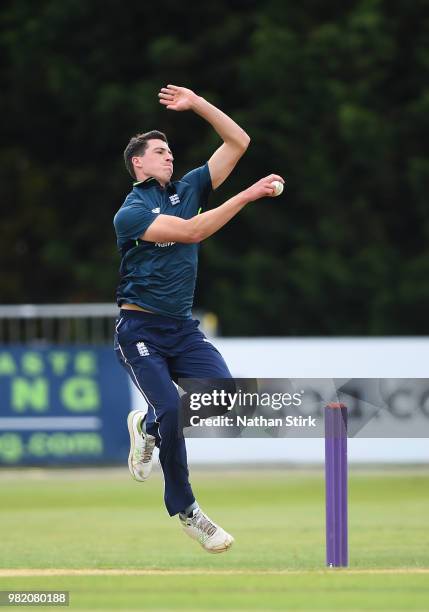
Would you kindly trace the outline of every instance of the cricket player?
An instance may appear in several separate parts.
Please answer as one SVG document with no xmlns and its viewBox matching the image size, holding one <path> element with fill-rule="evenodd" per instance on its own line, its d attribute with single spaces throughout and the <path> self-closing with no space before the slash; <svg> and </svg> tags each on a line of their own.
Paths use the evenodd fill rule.
<svg viewBox="0 0 429 612">
<path fill-rule="evenodd" d="M 281 176 L 271 174 L 212 210 L 206 210 L 209 194 L 224 182 L 248 147 L 250 139 L 244 130 L 223 112 L 189 89 L 169 84 L 158 93 L 160 103 L 171 111 L 192 111 L 207 121 L 224 141 L 205 164 L 188 172 L 179 180 L 171 181 L 173 173 L 173 155 L 165 135 L 157 130 L 132 137 L 124 152 L 125 164 L 135 183 L 114 219 L 118 247 L 122 255 L 117 300 L 121 310 L 116 324 L 115 350 L 120 362 L 148 403 L 148 411 L 134 410 L 127 416 L 130 439 L 129 470 L 136 481 L 145 481 L 151 472 L 153 449 L 157 446 L 165 483 L 165 505 L 170 516 L 178 515 L 185 532 L 208 552 L 219 553 L 228 550 L 234 541 L 232 536 L 210 519 L 198 505 L 190 484 L 185 443 L 179 417 L 180 401 L 175 382 L 180 378 L 230 379 L 231 375 L 222 356 L 198 328 L 198 322 L 192 319 L 192 307 L 197 271 L 199 243 L 216 232 L 248 204 L 263 197 L 274 195 L 273 181 L 284 182 Z"/>
</svg>

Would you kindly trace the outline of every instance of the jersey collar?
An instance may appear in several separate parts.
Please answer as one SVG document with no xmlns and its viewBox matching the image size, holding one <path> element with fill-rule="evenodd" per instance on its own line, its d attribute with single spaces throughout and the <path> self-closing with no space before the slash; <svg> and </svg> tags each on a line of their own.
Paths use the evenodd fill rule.
<svg viewBox="0 0 429 612">
<path fill-rule="evenodd" d="M 159 187 L 161 189 L 163 189 L 158 181 L 153 177 L 149 177 L 149 178 L 142 181 L 138 181 L 133 183 L 133 187 L 145 188 L 149 188 L 154 186 L 155 185 Z M 170 182 L 166 184 L 165 189 L 166 191 L 175 193 L 175 188 L 173 182 L 170 181 Z"/>
<path fill-rule="evenodd" d="M 145 186 L 149 184 L 151 184 L 148 186 L 152 186 L 154 182 L 157 182 L 155 178 L 153 177 L 149 177 L 149 178 L 142 181 L 137 181 L 133 183 L 133 187 L 140 186 Z"/>
</svg>

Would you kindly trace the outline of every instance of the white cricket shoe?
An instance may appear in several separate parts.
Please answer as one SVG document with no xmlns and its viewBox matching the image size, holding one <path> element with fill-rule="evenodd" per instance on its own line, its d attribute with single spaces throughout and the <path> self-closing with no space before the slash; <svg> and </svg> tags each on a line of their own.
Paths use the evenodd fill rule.
<svg viewBox="0 0 429 612">
<path fill-rule="evenodd" d="M 211 553 L 219 553 L 227 551 L 233 545 L 234 538 L 214 522 L 198 508 L 196 509 L 191 517 L 185 517 L 179 514 L 179 518 L 185 532 L 193 539 L 197 540 L 205 550 Z"/>
<path fill-rule="evenodd" d="M 142 431 L 142 422 L 145 416 L 145 412 L 140 410 L 132 410 L 128 416 L 127 421 L 130 438 L 130 450 L 128 460 L 129 471 L 134 479 L 138 481 L 145 481 L 150 475 L 152 468 L 152 462 L 153 452 L 155 445 L 155 437 Z"/>
</svg>

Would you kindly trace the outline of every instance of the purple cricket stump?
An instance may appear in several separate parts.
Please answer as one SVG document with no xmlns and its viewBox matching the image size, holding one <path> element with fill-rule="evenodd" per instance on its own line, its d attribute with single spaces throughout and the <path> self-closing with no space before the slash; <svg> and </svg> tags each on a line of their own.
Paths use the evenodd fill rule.
<svg viewBox="0 0 429 612">
<path fill-rule="evenodd" d="M 325 481 L 326 503 L 326 563 L 328 567 L 344 567 L 348 565 L 348 520 L 347 497 L 347 409 L 344 404 L 336 403 L 330 403 L 325 408 Z"/>
</svg>

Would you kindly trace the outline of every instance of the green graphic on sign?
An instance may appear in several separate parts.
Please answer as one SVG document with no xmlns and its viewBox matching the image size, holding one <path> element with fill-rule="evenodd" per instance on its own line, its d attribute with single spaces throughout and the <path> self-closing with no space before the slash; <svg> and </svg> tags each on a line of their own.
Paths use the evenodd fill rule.
<svg viewBox="0 0 429 612">
<path fill-rule="evenodd" d="M 124 460 L 127 453 L 126 417 L 129 409 L 130 395 L 128 382 L 111 349 L 107 348 L 69 347 L 48 347 L 38 350 L 15 347 L 0 347 L 0 464 L 11 465 L 22 463 L 68 463 Z"/>
</svg>

